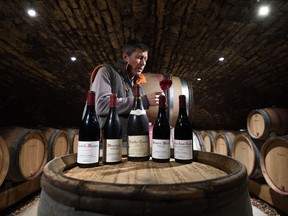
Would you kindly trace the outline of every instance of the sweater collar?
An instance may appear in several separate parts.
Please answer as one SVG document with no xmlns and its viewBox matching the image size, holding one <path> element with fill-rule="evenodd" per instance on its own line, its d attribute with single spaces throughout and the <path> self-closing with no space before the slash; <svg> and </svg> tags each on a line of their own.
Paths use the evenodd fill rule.
<svg viewBox="0 0 288 216">
<path fill-rule="evenodd" d="M 132 68 L 126 61 L 119 59 L 114 65 L 114 67 L 119 74 L 123 77 L 124 81 L 130 85 L 130 87 L 132 87 L 132 83 L 130 78 L 129 77 L 129 71 L 133 69 Z"/>
</svg>

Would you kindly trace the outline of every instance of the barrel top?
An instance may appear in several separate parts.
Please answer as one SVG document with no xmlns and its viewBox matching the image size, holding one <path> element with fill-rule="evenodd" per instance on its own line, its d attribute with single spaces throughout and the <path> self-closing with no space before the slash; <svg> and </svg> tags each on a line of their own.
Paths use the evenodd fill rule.
<svg viewBox="0 0 288 216">
<path fill-rule="evenodd" d="M 171 159 L 170 163 L 157 163 L 152 161 L 140 162 L 125 162 L 117 165 L 104 165 L 93 168 L 78 168 L 76 162 L 77 154 L 72 154 L 58 158 L 55 158 L 45 166 L 41 180 L 41 184 L 42 192 L 52 199 L 51 207 L 56 203 L 61 203 L 61 208 L 66 205 L 70 209 L 74 209 L 83 211 L 92 212 L 110 215 L 139 215 L 143 216 L 148 215 L 195 215 L 199 216 L 208 215 L 230 215 L 235 208 L 240 208 L 238 215 L 252 215 L 252 211 L 247 189 L 248 179 L 247 173 L 243 164 L 233 158 L 218 154 L 207 152 L 197 151 L 193 151 L 194 162 L 190 164 L 180 164 Z M 40 207 L 50 203 L 41 196 Z"/>
<path fill-rule="evenodd" d="M 159 211 L 167 210 L 164 214 L 177 215 L 184 205 L 187 211 L 195 209 L 208 213 L 200 215 L 208 215 L 220 208 L 226 208 L 229 202 L 239 199 L 239 194 L 247 194 L 247 173 L 244 165 L 236 160 L 226 156 L 209 152 L 193 151 L 194 162 L 190 164 L 180 164 L 171 159 L 170 163 L 157 163 L 152 161 L 140 162 L 129 162 L 125 160 L 123 163 L 116 165 L 103 165 L 93 168 L 78 168 L 76 163 L 77 153 L 55 158 L 45 166 L 41 180 L 41 187 L 44 192 L 54 200 L 70 207 L 87 211 L 113 214 L 116 212 L 120 215 L 159 215 Z M 202 205 L 199 210 L 199 205 Z"/>
<path fill-rule="evenodd" d="M 232 188 L 240 184 L 246 186 L 247 180 L 247 173 L 245 167 L 239 162 L 231 158 L 226 156 L 208 152 L 194 151 L 193 156 L 195 161 L 190 164 L 182 164 L 174 162 L 159 164 L 151 161 L 143 162 L 126 162 L 116 165 L 105 165 L 93 168 L 78 168 L 76 163 L 77 155 L 76 153 L 65 156 L 56 158 L 51 161 L 45 166 L 42 177 L 42 187 L 49 185 L 57 188 L 61 186 L 61 190 L 67 190 L 73 193 L 79 193 L 80 187 L 85 191 L 88 187 L 90 192 L 94 191 L 95 193 L 88 193 L 98 196 L 104 191 L 104 195 L 112 194 L 118 197 L 120 195 L 126 197 L 135 196 L 135 190 L 142 194 L 150 189 L 160 191 L 165 198 L 171 199 L 171 196 L 167 196 L 167 193 L 171 193 L 170 189 L 176 187 L 177 194 L 187 194 L 188 188 L 194 191 L 201 191 L 202 196 L 209 191 L 215 193 Z M 133 193 L 127 189 L 133 187 Z M 155 194 L 157 196 L 162 194 Z"/>
<path fill-rule="evenodd" d="M 126 184 L 153 184 L 158 185 L 169 184 L 188 183 L 209 180 L 220 177 L 227 176 L 227 173 L 221 170 L 209 165 L 203 164 L 198 162 L 194 162 L 190 164 L 184 164 L 176 163 L 172 158 L 170 163 L 156 163 L 151 160 L 139 163 L 140 162 L 131 162 L 124 158 L 123 163 L 115 165 L 103 165 L 98 167 L 92 168 L 80 168 L 77 166 L 67 171 L 64 175 L 78 180 L 83 180 L 99 182 L 103 183 Z"/>
<path fill-rule="evenodd" d="M 288 155 L 288 135 L 282 136 L 272 137 L 266 140 L 261 149 L 260 156 L 260 164 L 263 175 L 266 181 L 271 188 L 278 193 L 285 196 L 288 196 L 288 174 L 287 176 L 288 163 L 287 159 Z"/>
</svg>

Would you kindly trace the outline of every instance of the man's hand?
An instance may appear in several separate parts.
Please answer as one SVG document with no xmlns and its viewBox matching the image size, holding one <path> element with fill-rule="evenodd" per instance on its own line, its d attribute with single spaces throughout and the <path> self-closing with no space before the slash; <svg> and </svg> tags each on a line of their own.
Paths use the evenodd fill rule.
<svg viewBox="0 0 288 216">
<path fill-rule="evenodd" d="M 153 92 L 146 94 L 146 95 L 149 102 L 150 106 L 158 106 L 159 104 L 159 97 L 161 94 L 165 94 L 162 92 Z"/>
</svg>

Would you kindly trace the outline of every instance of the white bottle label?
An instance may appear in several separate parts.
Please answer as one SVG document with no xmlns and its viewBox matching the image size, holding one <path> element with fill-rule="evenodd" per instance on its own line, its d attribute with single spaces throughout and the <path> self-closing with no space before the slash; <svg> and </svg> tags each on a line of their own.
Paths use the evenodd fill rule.
<svg viewBox="0 0 288 216">
<path fill-rule="evenodd" d="M 128 136 L 128 156 L 131 157 L 145 157 L 150 155 L 149 135 L 140 135 L 138 136 Z"/>
<path fill-rule="evenodd" d="M 122 139 L 106 139 L 108 140 L 103 140 L 103 141 L 106 146 L 106 162 L 118 162 L 122 160 Z"/>
<path fill-rule="evenodd" d="M 158 159 L 165 159 L 170 158 L 170 139 L 165 140 L 159 139 L 153 139 L 152 150 L 152 157 Z"/>
<path fill-rule="evenodd" d="M 99 141 L 78 141 L 78 149 L 77 158 L 77 162 L 83 164 L 90 164 L 99 162 Z"/>
<path fill-rule="evenodd" d="M 138 109 L 136 110 L 131 110 L 130 113 L 132 115 L 139 115 L 137 116 L 141 115 L 145 115 L 146 113 L 146 111 L 144 110 Z"/>
<path fill-rule="evenodd" d="M 185 160 L 189 160 L 193 159 L 193 151 L 192 140 L 176 140 L 175 138 L 174 143 L 174 155 L 175 159 Z"/>
</svg>

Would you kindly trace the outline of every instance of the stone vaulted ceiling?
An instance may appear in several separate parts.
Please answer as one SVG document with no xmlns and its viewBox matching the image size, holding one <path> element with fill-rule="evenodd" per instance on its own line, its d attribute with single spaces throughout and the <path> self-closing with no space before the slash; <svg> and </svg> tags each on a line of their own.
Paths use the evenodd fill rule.
<svg viewBox="0 0 288 216">
<path fill-rule="evenodd" d="M 288 107 L 288 1 L 273 0 L 268 1 L 246 0 L 79 0 L 20 0 L 0 1 L 0 7 L 0 118 L 1 125 L 18 125 L 31 126 L 38 125 L 65 126 L 78 126 L 89 85 L 89 76 L 95 66 L 101 63 L 113 63 L 120 55 L 120 48 L 126 40 L 138 38 L 150 46 L 149 58 L 145 72 L 160 73 L 167 71 L 192 83 L 194 100 L 191 108 L 193 115 L 193 125 L 195 129 L 238 129 L 246 127 L 247 114 L 254 109 L 274 106 Z M 270 5 L 271 14 L 265 18 L 257 16 L 258 7 L 263 4 Z M 37 12 L 37 16 L 32 18 L 27 15 L 27 8 L 34 8 Z M 72 55 L 78 57 L 76 62 L 69 61 Z M 226 59 L 221 62 L 217 60 L 222 56 Z"/>
</svg>

